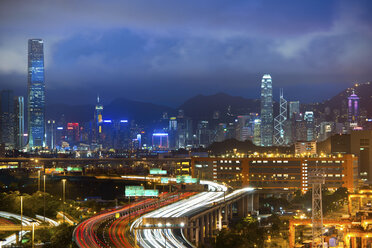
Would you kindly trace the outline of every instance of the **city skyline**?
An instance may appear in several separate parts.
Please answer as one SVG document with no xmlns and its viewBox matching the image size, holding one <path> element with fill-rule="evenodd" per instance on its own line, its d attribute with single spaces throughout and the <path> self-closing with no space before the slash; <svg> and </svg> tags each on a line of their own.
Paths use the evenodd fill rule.
<svg viewBox="0 0 372 248">
<path fill-rule="evenodd" d="M 0 39 L 0 56 L 3 60 L 0 66 L 0 81 L 4 88 L 13 89 L 17 95 L 26 95 L 24 87 L 27 70 L 25 52 L 27 48 L 24 42 L 30 38 L 41 38 L 45 41 L 47 78 L 47 102 L 79 104 L 86 103 L 94 104 L 94 98 L 98 92 L 108 102 L 119 97 L 174 106 L 197 94 L 211 94 L 222 92 L 247 98 L 260 98 L 256 85 L 263 73 L 270 73 L 276 83 L 273 94 L 277 95 L 278 88 L 285 88 L 287 99 L 311 102 L 324 100 L 330 95 L 334 95 L 356 82 L 363 83 L 371 79 L 369 58 L 372 53 L 368 15 L 371 5 L 368 1 L 335 1 L 294 4 L 289 1 L 279 4 L 274 1 L 237 2 L 233 4 L 220 1 L 213 4 L 192 2 L 175 5 L 165 1 L 154 4 L 123 2 L 106 5 L 92 1 L 77 5 L 70 2 L 52 4 L 42 1 L 43 7 L 25 2 L 2 1 L 1 6 Z M 29 13 L 33 13 L 33 21 L 29 21 Z M 262 19 L 262 13 L 272 13 L 266 16 Z M 130 14 L 132 9 L 137 15 Z"/>
</svg>

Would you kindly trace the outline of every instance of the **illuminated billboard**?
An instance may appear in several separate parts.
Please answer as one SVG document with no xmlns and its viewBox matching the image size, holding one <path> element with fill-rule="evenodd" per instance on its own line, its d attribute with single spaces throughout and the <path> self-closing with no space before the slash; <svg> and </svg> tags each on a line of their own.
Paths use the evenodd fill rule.
<svg viewBox="0 0 372 248">
<path fill-rule="evenodd" d="M 150 174 L 153 175 L 165 175 L 168 173 L 166 172 L 168 171 L 157 168 L 152 168 L 154 169 L 150 169 Z"/>
</svg>

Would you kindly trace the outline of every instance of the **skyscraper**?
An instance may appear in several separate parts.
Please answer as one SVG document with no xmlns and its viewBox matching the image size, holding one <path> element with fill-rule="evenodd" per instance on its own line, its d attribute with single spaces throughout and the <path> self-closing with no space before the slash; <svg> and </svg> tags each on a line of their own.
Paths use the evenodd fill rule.
<svg viewBox="0 0 372 248">
<path fill-rule="evenodd" d="M 103 120 L 102 114 L 103 110 L 103 106 L 100 102 L 100 99 L 98 95 L 97 98 L 97 103 L 95 107 L 94 119 L 93 128 L 93 143 L 101 144 L 101 141 L 102 126 Z"/>
<path fill-rule="evenodd" d="M 47 146 L 49 150 L 54 150 L 56 147 L 56 124 L 55 120 L 48 120 L 46 123 L 46 146 Z"/>
<path fill-rule="evenodd" d="M 304 119 L 306 122 L 306 141 L 314 141 L 315 139 L 315 130 L 314 115 L 313 111 L 306 111 L 304 115 Z"/>
<path fill-rule="evenodd" d="M 22 96 L 20 96 L 16 98 L 16 106 L 17 120 L 16 139 L 17 137 L 16 145 L 18 149 L 21 149 L 24 145 L 24 97 Z"/>
<path fill-rule="evenodd" d="M 28 42 L 28 144 L 30 148 L 43 147 L 45 146 L 45 90 L 44 67 L 44 61 L 43 40 L 39 39 L 29 39 Z"/>
<path fill-rule="evenodd" d="M 354 89 L 352 93 L 348 98 L 348 119 L 349 123 L 356 123 L 358 122 L 359 108 L 359 97 L 355 94 Z"/>
<path fill-rule="evenodd" d="M 262 79 L 261 86 L 261 146 L 272 146 L 273 142 L 273 110 L 272 87 L 272 80 L 270 75 L 269 74 L 265 74 Z"/>
<path fill-rule="evenodd" d="M 289 104 L 289 117 L 291 120 L 294 113 L 299 114 L 300 112 L 300 102 L 298 101 L 290 101 Z"/>
<path fill-rule="evenodd" d="M 280 145 L 278 146 L 284 145 L 286 141 L 285 136 L 285 126 L 287 118 L 287 101 L 284 99 L 283 94 L 283 89 L 280 89 L 280 98 L 279 115 L 275 117 L 274 122 L 274 141 L 275 145 Z"/>
<path fill-rule="evenodd" d="M 14 148 L 15 142 L 15 123 L 16 117 L 14 103 L 14 98 L 13 91 L 11 90 L 5 90 L 1 91 L 0 114 L 0 132 L 1 130 L 0 143 L 6 144 L 5 145 L 5 146 L 10 148 Z"/>
</svg>

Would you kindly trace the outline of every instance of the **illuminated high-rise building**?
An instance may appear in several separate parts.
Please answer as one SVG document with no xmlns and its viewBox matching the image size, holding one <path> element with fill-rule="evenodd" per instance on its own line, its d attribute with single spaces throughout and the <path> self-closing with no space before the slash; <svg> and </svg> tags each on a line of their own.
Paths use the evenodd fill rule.
<svg viewBox="0 0 372 248">
<path fill-rule="evenodd" d="M 355 94 L 354 90 L 351 95 L 348 98 L 348 119 L 349 123 L 356 123 L 358 122 L 359 110 L 359 97 Z"/>
<path fill-rule="evenodd" d="M 39 39 L 29 39 L 28 42 L 28 144 L 30 148 L 43 147 L 45 146 L 45 90 L 44 67 L 44 61 L 43 40 Z"/>
<path fill-rule="evenodd" d="M 269 74 L 265 74 L 262 79 L 261 86 L 261 141 L 261 146 L 272 146 L 273 142 L 273 109 L 272 86 L 272 80 L 270 75 Z"/>
<path fill-rule="evenodd" d="M 47 146 L 49 150 L 54 150 L 56 147 L 56 133 L 57 129 L 56 128 L 56 124 L 55 120 L 48 120 L 46 123 L 46 146 Z"/>
<path fill-rule="evenodd" d="M 304 115 L 304 120 L 306 123 L 306 141 L 314 141 L 316 137 L 315 136 L 315 130 L 314 115 L 313 111 L 306 111 Z"/>
<path fill-rule="evenodd" d="M 14 98 L 13 91 L 11 90 L 2 90 L 0 96 L 1 99 L 0 104 L 0 143 L 4 144 L 7 147 L 11 149 L 14 148 L 16 139 L 15 141 L 16 116 L 14 104 Z"/>
<path fill-rule="evenodd" d="M 16 111 L 17 117 L 16 136 L 16 146 L 19 150 L 20 149 L 24 146 L 24 97 L 22 96 L 20 96 L 16 98 Z"/>
<path fill-rule="evenodd" d="M 160 132 L 154 132 L 152 135 L 152 145 L 154 150 L 162 150 L 167 149 L 169 148 L 169 144 L 168 133 Z"/>
<path fill-rule="evenodd" d="M 254 122 L 254 131 L 253 144 L 257 146 L 260 146 L 261 144 L 261 120 L 259 119 L 255 119 Z"/>
<path fill-rule="evenodd" d="M 102 114 L 103 110 L 103 106 L 100 102 L 100 98 L 101 97 L 97 96 L 97 102 L 95 108 L 94 118 L 93 129 L 93 143 L 101 143 L 102 126 L 103 120 Z"/>
<path fill-rule="evenodd" d="M 285 135 L 286 135 L 285 131 L 286 129 L 285 125 L 287 124 L 286 119 L 287 121 L 287 101 L 284 99 L 283 94 L 283 89 L 280 89 L 280 98 L 279 115 L 275 117 L 274 122 L 274 141 L 275 145 L 280 145 L 278 146 L 285 145 L 286 143 L 286 139 Z"/>
<path fill-rule="evenodd" d="M 289 104 L 289 117 L 291 120 L 294 114 L 299 114 L 300 112 L 300 102 L 298 101 L 290 101 Z"/>
</svg>

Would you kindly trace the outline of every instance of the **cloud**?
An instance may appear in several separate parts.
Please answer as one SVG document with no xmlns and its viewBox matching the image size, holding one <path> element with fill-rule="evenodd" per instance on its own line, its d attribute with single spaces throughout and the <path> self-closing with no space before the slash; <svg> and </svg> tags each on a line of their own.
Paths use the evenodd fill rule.
<svg viewBox="0 0 372 248">
<path fill-rule="evenodd" d="M 241 89 L 248 91 L 255 88 L 261 74 L 268 72 L 278 77 L 277 84 L 296 86 L 309 83 L 324 83 L 323 79 L 337 78 L 336 82 L 344 83 L 348 80 L 362 80 L 371 76 L 369 69 L 372 63 L 369 59 L 372 55 L 370 18 L 371 4 L 367 1 L 281 1 L 273 0 L 233 1 L 219 0 L 199 1 L 195 0 L 185 1 L 160 0 L 148 1 L 141 0 L 133 1 L 126 0 L 110 1 L 87 0 L 75 1 L 22 0 L 18 1 L 5 0 L 0 2 L 0 82 L 6 81 L 7 75 L 16 74 L 26 77 L 27 49 L 27 38 L 40 37 L 45 40 L 45 55 L 47 88 L 51 90 L 86 88 L 87 93 L 110 87 L 119 91 L 140 92 L 148 86 L 156 94 L 171 87 L 182 84 L 183 92 L 198 93 L 216 90 L 242 93 Z"/>
</svg>

